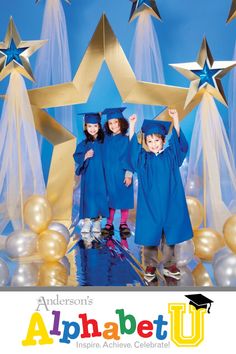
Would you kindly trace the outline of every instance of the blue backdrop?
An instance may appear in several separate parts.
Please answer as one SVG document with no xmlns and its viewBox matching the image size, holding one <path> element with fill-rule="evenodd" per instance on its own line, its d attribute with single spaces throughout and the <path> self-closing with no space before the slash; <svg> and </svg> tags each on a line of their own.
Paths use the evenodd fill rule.
<svg viewBox="0 0 236 354">
<path fill-rule="evenodd" d="M 157 5 L 162 16 L 163 22 L 154 20 L 160 43 L 166 80 L 166 84 L 188 87 L 189 82 L 167 64 L 176 63 L 195 61 L 204 35 L 206 36 L 212 53 L 215 60 L 232 60 L 236 34 L 236 19 L 227 25 L 226 21 L 232 1 L 230 0 L 158 0 Z M 63 1 L 67 22 L 72 69 L 73 77 L 76 71 L 99 20 L 103 12 L 105 12 L 128 58 L 136 24 L 136 20 L 129 24 L 128 20 L 132 3 L 128 0 L 73 0 L 71 6 Z M 45 0 L 36 5 L 34 0 L 0 0 L 1 5 L 0 18 L 0 41 L 4 39 L 9 17 L 12 16 L 23 40 L 39 39 L 40 36 Z M 107 67 L 104 64 L 87 104 L 75 106 L 73 115 L 78 122 L 79 131 L 81 132 L 81 122 L 75 113 L 89 110 L 100 110 L 107 106 L 116 106 L 121 104 L 121 100 Z M 195 114 L 195 110 L 184 119 L 182 125 L 185 133 L 190 141 Z M 227 128 L 227 109 L 219 103 L 218 106 Z M 0 92 L 4 93 L 9 79 L 5 79 L 0 85 Z M 222 82 L 227 96 L 229 74 Z M 36 53 L 31 59 L 32 67 L 34 67 Z M 130 105 L 126 115 L 132 113 L 132 106 Z M 27 82 L 29 88 L 31 83 Z"/>
</svg>

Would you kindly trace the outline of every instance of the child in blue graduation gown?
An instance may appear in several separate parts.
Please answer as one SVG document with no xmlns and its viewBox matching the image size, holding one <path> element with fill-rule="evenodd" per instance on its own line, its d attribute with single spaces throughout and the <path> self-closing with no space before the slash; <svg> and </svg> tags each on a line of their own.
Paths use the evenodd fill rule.
<svg viewBox="0 0 236 354">
<path fill-rule="evenodd" d="M 144 246 L 144 255 L 146 259 L 146 279 L 151 281 L 155 278 L 156 268 L 158 264 L 157 257 L 157 251 L 162 237 L 165 235 L 165 242 L 173 249 L 175 244 L 191 239 L 193 235 L 191 224 L 187 207 L 186 200 L 179 169 L 187 153 L 188 145 L 183 133 L 180 128 L 179 123 L 178 114 L 176 110 L 169 110 L 169 115 L 172 117 L 174 125 L 171 138 L 169 142 L 169 146 L 164 149 L 165 137 L 168 133 L 169 129 L 171 123 L 154 120 L 144 120 L 142 130 L 148 150 L 147 152 L 139 143 L 135 134 L 135 124 L 137 119 L 135 115 L 130 117 L 130 139 L 129 162 L 133 170 L 138 172 L 138 194 L 136 220 L 135 242 Z M 172 277 L 176 279 L 180 279 L 180 270 L 173 264 L 165 267 L 163 271 L 164 275 Z"/>
<path fill-rule="evenodd" d="M 102 153 L 102 148 L 104 140 L 104 133 L 101 126 L 101 117 L 99 113 L 86 113 L 84 117 L 85 128 L 84 132 L 86 136 L 85 140 L 78 144 L 75 152 L 73 156 L 76 163 L 76 175 L 81 175 L 81 185 L 80 208 L 80 219 L 84 219 L 84 223 L 81 232 L 84 233 L 89 233 L 90 231 L 98 233 L 101 232 L 101 224 L 100 226 L 101 217 L 107 217 L 109 214 L 105 177 Z"/>
<path fill-rule="evenodd" d="M 132 178 L 132 172 L 125 169 L 124 162 L 127 156 L 129 142 L 129 138 L 126 134 L 129 126 L 128 122 L 124 117 L 122 112 L 123 112 L 125 108 L 113 108 L 111 109 L 107 109 L 102 113 L 107 115 L 107 121 L 105 125 L 105 131 L 106 133 L 103 147 L 104 153 L 104 159 L 106 183 L 108 193 L 109 213 L 109 217 L 103 231 L 102 229 L 103 235 L 112 235 L 114 231 L 113 223 L 115 212 L 117 209 L 121 210 L 120 231 L 121 239 L 126 241 L 126 237 L 130 235 L 130 230 L 127 224 L 128 215 L 129 209 L 134 208 L 134 198 Z"/>
</svg>

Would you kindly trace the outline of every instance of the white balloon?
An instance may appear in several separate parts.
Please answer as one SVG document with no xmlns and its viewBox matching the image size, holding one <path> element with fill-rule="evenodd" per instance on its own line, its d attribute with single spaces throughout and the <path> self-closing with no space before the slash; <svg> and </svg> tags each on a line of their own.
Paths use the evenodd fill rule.
<svg viewBox="0 0 236 354">
<path fill-rule="evenodd" d="M 178 286 L 195 286 L 195 283 L 194 278 L 191 271 L 187 266 L 182 266 L 184 267 L 179 267 L 181 275 L 181 277 L 179 281 L 178 282 Z"/>
<path fill-rule="evenodd" d="M 5 246 L 6 251 L 10 257 L 15 258 L 33 255 L 36 251 L 37 247 L 37 238 L 38 238 L 37 234 L 31 231 L 27 230 L 22 230 L 20 231 L 16 231 L 11 234 L 8 236 L 6 241 Z"/>
<path fill-rule="evenodd" d="M 234 253 L 227 247 L 225 247 L 221 248 L 218 252 L 217 251 L 213 258 L 213 266 L 215 266 L 218 261 L 223 257 L 226 255 L 230 255 Z"/>
<path fill-rule="evenodd" d="M 229 286 L 234 287 L 236 286 L 236 254 L 231 253 L 233 254 L 226 254 L 220 258 L 218 260 L 213 266 L 214 271 L 214 275 L 216 283 L 218 286 L 227 287 Z"/>
<path fill-rule="evenodd" d="M 64 236 L 67 242 L 68 243 L 69 243 L 70 237 L 70 233 L 67 227 L 64 225 L 60 223 L 56 222 L 51 222 L 48 227 L 48 229 L 53 230 L 58 232 Z"/>
<path fill-rule="evenodd" d="M 194 244 L 192 239 L 191 239 L 175 245 L 174 252 L 174 254 L 177 266 L 179 267 L 187 265 L 193 258 L 194 256 L 195 249 Z"/>
<path fill-rule="evenodd" d="M 6 286 L 8 283 L 10 274 L 9 276 L 9 270 L 7 265 L 4 260 L 3 261 L 0 257 L 0 287 Z"/>
<path fill-rule="evenodd" d="M 37 264 L 31 263 L 19 263 L 17 267 L 11 281 L 11 286 L 16 287 L 32 286 L 36 286 L 38 285 L 39 273 L 39 268 Z"/>
</svg>

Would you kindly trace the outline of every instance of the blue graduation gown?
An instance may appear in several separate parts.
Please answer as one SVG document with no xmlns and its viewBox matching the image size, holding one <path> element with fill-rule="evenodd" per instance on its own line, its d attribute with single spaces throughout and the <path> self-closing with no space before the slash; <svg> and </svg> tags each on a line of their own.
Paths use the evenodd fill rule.
<svg viewBox="0 0 236 354">
<path fill-rule="evenodd" d="M 124 164 L 127 157 L 129 142 L 129 137 L 121 134 L 115 135 L 106 135 L 103 146 L 104 154 L 103 152 L 105 171 L 106 183 L 108 194 L 109 207 L 116 209 L 132 209 L 134 206 L 134 200 L 133 183 L 127 188 L 124 183 L 125 175 L 126 170 Z"/>
<path fill-rule="evenodd" d="M 89 218 L 95 218 L 99 216 L 105 217 L 109 217 L 109 211 L 108 204 L 104 170 L 102 152 L 102 143 L 96 140 L 93 142 L 87 142 L 85 140 L 78 144 L 75 152 L 73 156 L 76 163 L 76 174 L 81 176 L 81 181 L 80 214 L 80 219 Z M 84 161 L 85 154 L 90 149 L 94 149 L 94 156 L 91 158 L 89 158 Z"/>
<path fill-rule="evenodd" d="M 193 234 L 180 173 L 179 169 L 186 155 L 188 148 L 188 144 L 181 130 L 179 138 L 174 128 L 168 147 L 162 152 L 157 155 L 151 152 L 146 152 L 138 142 L 135 134 L 130 141 L 129 158 L 129 162 L 138 175 L 138 194 L 136 219 L 135 242 L 145 246 L 159 246 L 163 231 L 165 235 L 167 244 L 172 245 L 185 241 L 192 238 Z"/>
</svg>

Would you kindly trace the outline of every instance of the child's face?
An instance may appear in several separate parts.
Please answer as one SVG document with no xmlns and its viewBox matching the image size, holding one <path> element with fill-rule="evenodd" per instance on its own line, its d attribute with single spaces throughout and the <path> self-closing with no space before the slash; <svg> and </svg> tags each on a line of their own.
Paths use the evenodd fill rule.
<svg viewBox="0 0 236 354">
<path fill-rule="evenodd" d="M 164 143 L 162 139 L 162 138 L 155 134 L 151 134 L 153 135 L 148 135 L 146 138 L 146 143 L 148 147 L 149 150 L 154 153 L 157 153 L 163 149 Z"/>
<path fill-rule="evenodd" d="M 89 123 L 87 125 L 86 123 L 86 128 L 89 134 L 96 138 L 99 130 L 99 124 L 97 123 L 93 124 Z"/>
<path fill-rule="evenodd" d="M 121 131 L 120 126 L 119 119 L 113 118 L 115 119 L 110 119 L 108 122 L 108 126 L 112 133 L 115 134 L 119 134 Z"/>
</svg>

